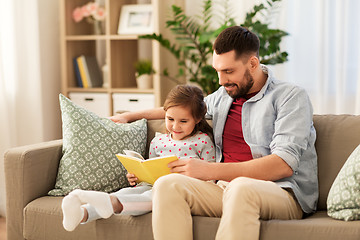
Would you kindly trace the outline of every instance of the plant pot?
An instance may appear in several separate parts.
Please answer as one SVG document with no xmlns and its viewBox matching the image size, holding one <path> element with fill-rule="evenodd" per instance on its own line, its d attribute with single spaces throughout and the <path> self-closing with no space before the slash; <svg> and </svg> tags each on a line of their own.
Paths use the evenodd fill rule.
<svg viewBox="0 0 360 240">
<path fill-rule="evenodd" d="M 138 77 L 136 77 L 137 87 L 140 89 L 149 89 L 153 88 L 153 86 L 152 75 L 144 74 Z"/>
</svg>

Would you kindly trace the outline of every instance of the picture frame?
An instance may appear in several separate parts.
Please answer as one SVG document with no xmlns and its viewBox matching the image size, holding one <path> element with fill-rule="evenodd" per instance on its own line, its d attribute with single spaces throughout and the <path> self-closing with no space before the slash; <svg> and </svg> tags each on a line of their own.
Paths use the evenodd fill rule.
<svg viewBox="0 0 360 240">
<path fill-rule="evenodd" d="M 118 30 L 118 34 L 152 34 L 154 30 L 153 29 L 153 21 L 154 23 L 153 17 L 152 4 L 131 4 L 129 5 L 122 5 L 121 12 L 119 20 Z"/>
</svg>

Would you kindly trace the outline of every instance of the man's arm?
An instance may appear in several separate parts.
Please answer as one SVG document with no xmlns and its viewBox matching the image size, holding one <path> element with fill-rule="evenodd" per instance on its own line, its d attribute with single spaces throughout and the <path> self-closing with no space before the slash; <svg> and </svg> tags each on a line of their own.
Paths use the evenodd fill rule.
<svg viewBox="0 0 360 240">
<path fill-rule="evenodd" d="M 165 112 L 162 107 L 157 108 L 145 110 L 132 112 L 127 112 L 115 115 L 109 118 L 114 122 L 123 123 L 132 122 L 144 118 L 148 120 L 157 119 L 164 119 L 165 117 Z"/>
<path fill-rule="evenodd" d="M 293 173 L 293 171 L 288 164 L 275 154 L 270 155 L 249 161 L 236 163 L 210 163 L 196 159 L 179 160 L 171 163 L 169 165 L 173 172 L 177 172 L 188 176 L 204 180 L 221 180 L 230 181 L 238 177 L 246 177 L 264 180 L 275 181 L 286 177 L 290 177 Z"/>
</svg>

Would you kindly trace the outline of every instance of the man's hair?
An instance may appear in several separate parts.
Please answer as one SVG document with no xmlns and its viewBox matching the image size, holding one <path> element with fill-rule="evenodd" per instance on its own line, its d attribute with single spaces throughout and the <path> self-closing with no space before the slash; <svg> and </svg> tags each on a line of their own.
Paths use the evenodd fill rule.
<svg viewBox="0 0 360 240">
<path fill-rule="evenodd" d="M 216 54 L 221 54 L 229 52 L 235 49 L 236 59 L 245 56 L 249 56 L 254 54 L 259 58 L 259 52 L 260 42 L 258 37 L 253 33 L 244 27 L 238 26 L 233 26 L 228 28 L 227 28 L 220 33 L 216 39 L 213 48 Z"/>
</svg>

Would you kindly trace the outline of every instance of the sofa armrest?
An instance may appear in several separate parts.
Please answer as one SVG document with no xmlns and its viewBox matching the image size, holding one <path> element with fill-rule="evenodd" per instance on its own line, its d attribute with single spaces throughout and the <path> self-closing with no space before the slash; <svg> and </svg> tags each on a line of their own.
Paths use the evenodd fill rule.
<svg viewBox="0 0 360 240">
<path fill-rule="evenodd" d="M 59 162 L 62 155 L 62 140 L 56 140 L 37 144 L 13 148 L 7 151 L 4 156 L 5 183 L 6 189 L 6 212 L 7 217 L 6 221 L 7 227 L 7 233 L 8 239 L 23 239 L 23 209 L 28 203 L 37 198 L 47 195 L 47 192 L 53 188 L 55 184 Z"/>
</svg>

